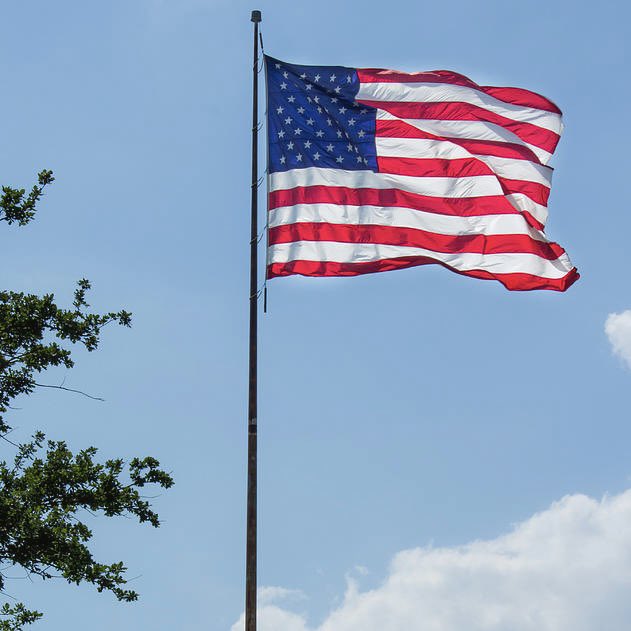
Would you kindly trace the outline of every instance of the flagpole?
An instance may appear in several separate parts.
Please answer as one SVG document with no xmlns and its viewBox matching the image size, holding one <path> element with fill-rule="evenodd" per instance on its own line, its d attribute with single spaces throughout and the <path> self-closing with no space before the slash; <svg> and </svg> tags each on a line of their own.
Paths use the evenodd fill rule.
<svg viewBox="0 0 631 631">
<path fill-rule="evenodd" d="M 256 607 L 257 585 L 257 315 L 258 298 L 257 291 L 257 279 L 258 275 L 257 254 L 258 229 L 257 225 L 258 201 L 258 58 L 259 24 L 261 20 L 261 11 L 253 10 L 250 18 L 254 25 L 253 80 L 252 160 L 251 195 L 250 285 L 249 350 L 249 393 L 248 416 L 248 454 L 247 477 L 246 591 L 245 604 L 245 631 L 256 631 L 257 615 Z"/>
</svg>

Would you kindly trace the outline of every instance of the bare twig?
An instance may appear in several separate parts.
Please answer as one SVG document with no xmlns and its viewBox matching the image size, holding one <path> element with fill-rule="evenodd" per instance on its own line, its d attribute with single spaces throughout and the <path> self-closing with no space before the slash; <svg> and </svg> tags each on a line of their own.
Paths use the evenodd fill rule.
<svg viewBox="0 0 631 631">
<path fill-rule="evenodd" d="M 63 390 L 83 395 L 84 396 L 93 400 L 101 401 L 105 401 L 105 399 L 101 397 L 96 397 L 79 390 L 70 388 L 60 385 L 55 385 L 35 383 L 34 385 L 40 387 L 50 388 Z"/>
<path fill-rule="evenodd" d="M 4 435 L 0 435 L 0 437 L 3 441 L 4 440 L 15 447 L 19 447 L 19 445 L 10 440 Z"/>
</svg>

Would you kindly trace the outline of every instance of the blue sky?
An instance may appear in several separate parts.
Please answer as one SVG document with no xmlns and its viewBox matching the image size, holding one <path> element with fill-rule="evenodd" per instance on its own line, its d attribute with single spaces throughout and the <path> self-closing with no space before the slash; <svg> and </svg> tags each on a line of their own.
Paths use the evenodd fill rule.
<svg viewBox="0 0 631 631">
<path fill-rule="evenodd" d="M 2 229 L 2 288 L 54 293 L 69 301 L 75 279 L 87 276 L 94 284 L 92 303 L 98 309 L 127 308 L 135 314 L 133 330 L 108 330 L 99 353 L 81 355 L 66 384 L 107 398 L 104 404 L 49 390 L 23 401 L 12 419 L 21 439 L 38 427 L 78 448 L 95 444 L 104 456 L 155 454 L 175 476 L 177 486 L 154 500 L 165 522 L 157 532 L 127 522 L 94 522 L 96 552 L 103 560 L 126 560 L 142 600 L 132 605 L 54 580 L 43 585 L 16 578 L 6 591 L 47 613 L 42 629 L 140 629 L 228 630 L 243 609 L 251 78 L 251 8 L 262 9 L 265 51 L 289 62 L 421 70 L 452 68 L 481 84 L 514 85 L 543 93 L 562 107 L 566 129 L 557 151 L 547 233 L 565 247 L 583 276 L 567 293 L 508 293 L 498 284 L 464 278 L 435 266 L 348 279 L 275 279 L 269 286 L 269 313 L 260 320 L 260 584 L 301 592 L 287 605 L 309 628 L 352 629 L 329 621 L 330 611 L 343 606 L 350 576 L 361 593 L 379 593 L 399 552 L 426 546 L 449 550 L 476 540 L 492 541 L 532 517 L 564 496 L 619 497 L 631 486 L 631 373 L 623 360 L 630 347 L 624 318 L 608 331 L 620 354 L 614 355 L 604 327 L 609 314 L 631 309 L 628 257 L 631 216 L 623 184 L 628 180 L 629 10 L 620 3 L 502 2 L 431 4 L 400 0 L 389 3 L 289 2 L 122 0 L 100 3 L 34 1 L 2 5 L 0 65 L 2 76 L 0 183 L 28 186 L 40 168 L 53 168 L 56 179 L 31 227 Z M 605 534 L 596 538 L 604 551 L 630 551 L 631 542 L 612 544 Z M 608 520 L 610 504 L 590 508 Z M 295 629 L 286 614 L 277 629 Z M 444 619 L 434 628 L 452 631 Z"/>
</svg>

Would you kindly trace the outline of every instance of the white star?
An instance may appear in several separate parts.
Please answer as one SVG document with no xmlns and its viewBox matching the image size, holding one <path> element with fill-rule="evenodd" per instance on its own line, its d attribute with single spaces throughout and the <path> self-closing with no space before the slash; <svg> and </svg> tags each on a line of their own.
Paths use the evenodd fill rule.
<svg viewBox="0 0 631 631">
<path fill-rule="evenodd" d="M 338 158 L 336 158 L 336 162 L 341 163 L 343 162 L 343 158 L 342 156 L 338 156 Z"/>
<path fill-rule="evenodd" d="M 283 81 L 280 85 L 281 90 L 285 90 L 287 88 L 287 84 L 284 82 Z"/>
<path fill-rule="evenodd" d="M 343 114 L 347 111 L 347 107 L 346 109 L 343 105 L 339 110 L 340 113 Z"/>
<path fill-rule="evenodd" d="M 363 138 L 365 135 L 365 134 L 364 130 L 360 130 L 358 133 L 359 138 Z"/>
<path fill-rule="evenodd" d="M 299 162 L 303 161 L 302 160 L 302 154 L 299 153 L 296 157 L 296 160 Z"/>
<path fill-rule="evenodd" d="M 320 156 L 319 152 L 317 152 L 313 155 L 313 159 L 315 160 L 319 160 Z"/>
<path fill-rule="evenodd" d="M 312 85 L 311 84 L 307 84 L 305 87 L 306 90 L 310 90 L 312 89 Z"/>
<path fill-rule="evenodd" d="M 283 77 L 286 79 L 288 78 L 288 74 L 285 70 L 283 73 Z"/>
<path fill-rule="evenodd" d="M 334 146 L 331 144 L 330 144 L 325 148 L 330 152 L 332 152 L 334 150 Z"/>
<path fill-rule="evenodd" d="M 303 131 L 299 128 L 298 128 L 296 129 L 295 129 L 294 133 L 299 136 L 302 132 Z"/>
<path fill-rule="evenodd" d="M 327 120 L 327 124 L 330 126 L 332 125 L 332 121 L 329 117 Z"/>
<path fill-rule="evenodd" d="M 360 163 L 362 162 L 362 157 L 358 155 L 357 158 L 357 162 Z"/>
<path fill-rule="evenodd" d="M 317 108 L 318 113 L 320 113 L 321 114 L 323 110 L 322 109 L 319 105 Z"/>
<path fill-rule="evenodd" d="M 278 136 L 279 138 L 283 138 L 285 134 L 286 133 L 282 130 L 278 132 Z"/>
<path fill-rule="evenodd" d="M 333 73 L 330 77 L 330 81 L 333 82 L 335 81 L 336 77 L 335 73 L 334 75 Z"/>
<path fill-rule="evenodd" d="M 302 73 L 300 76 L 300 78 L 304 80 L 307 76 L 306 73 Z"/>
<path fill-rule="evenodd" d="M 276 63 L 275 66 L 276 69 L 280 69 L 281 67 L 282 66 L 278 63 Z"/>
<path fill-rule="evenodd" d="M 292 120 L 292 118 L 291 117 L 287 117 L 284 122 L 288 125 L 291 124 Z"/>
<path fill-rule="evenodd" d="M 290 141 L 287 145 L 287 150 L 292 150 L 294 146 L 294 145 L 293 141 Z"/>
<path fill-rule="evenodd" d="M 305 110 L 302 106 L 300 107 L 299 107 L 297 111 L 299 112 L 297 113 L 303 114 Z"/>
<path fill-rule="evenodd" d="M 281 164 L 285 164 L 286 160 L 286 157 L 285 156 L 281 156 L 280 161 Z"/>
<path fill-rule="evenodd" d="M 308 149 L 310 148 L 312 143 L 310 141 L 306 141 L 304 144 L 304 146 L 307 150 Z"/>
<path fill-rule="evenodd" d="M 321 138 L 324 134 L 325 133 L 321 130 L 319 130 L 316 132 L 316 136 L 319 138 Z"/>
<path fill-rule="evenodd" d="M 319 96 L 315 96 L 313 99 L 313 100 L 315 103 L 319 103 Z"/>
<path fill-rule="evenodd" d="M 349 74 L 347 77 L 347 83 L 349 83 L 349 85 L 352 81 L 351 77 Z"/>
<path fill-rule="evenodd" d="M 307 99 L 309 103 L 312 103 L 313 99 L 312 98 L 308 96 Z"/>
<path fill-rule="evenodd" d="M 353 148 L 352 144 L 350 143 L 348 143 L 347 148 L 349 152 L 352 152 Z"/>
<path fill-rule="evenodd" d="M 354 126 L 355 122 L 356 122 L 354 118 L 350 118 L 348 122 L 349 126 Z"/>
<path fill-rule="evenodd" d="M 337 103 L 338 101 L 338 99 L 336 98 L 331 98 L 331 102 L 333 103 Z"/>
<path fill-rule="evenodd" d="M 315 82 L 318 82 L 320 80 L 321 76 L 318 74 L 316 74 L 314 78 Z"/>
<path fill-rule="evenodd" d="M 363 160 L 365 165 L 368 165 L 368 161 L 367 158 L 363 158 L 365 159 Z"/>
<path fill-rule="evenodd" d="M 335 91 L 335 93 L 339 94 L 341 90 L 341 87 L 339 86 L 337 86 L 334 91 Z"/>
<path fill-rule="evenodd" d="M 315 121 L 311 118 L 310 117 L 307 121 L 306 120 L 307 124 L 311 126 L 312 125 L 313 125 Z"/>
<path fill-rule="evenodd" d="M 338 138 L 341 138 L 342 136 L 342 132 L 341 130 L 337 130 L 337 134 Z"/>
<path fill-rule="evenodd" d="M 360 114 L 366 114 L 368 110 L 364 108 L 360 110 Z"/>
<path fill-rule="evenodd" d="M 285 109 L 281 106 L 279 106 L 276 111 L 277 111 L 278 114 L 282 114 L 284 110 Z"/>
<path fill-rule="evenodd" d="M 292 95 L 288 97 L 288 102 L 290 103 L 294 103 L 295 99 L 296 98 Z"/>
</svg>

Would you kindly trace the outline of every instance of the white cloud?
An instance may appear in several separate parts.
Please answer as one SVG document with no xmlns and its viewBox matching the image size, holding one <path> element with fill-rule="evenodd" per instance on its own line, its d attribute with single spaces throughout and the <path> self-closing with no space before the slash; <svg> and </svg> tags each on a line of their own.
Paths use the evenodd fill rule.
<svg viewBox="0 0 631 631">
<path fill-rule="evenodd" d="M 378 588 L 362 592 L 354 581 L 350 581 L 342 605 L 328 614 L 320 626 L 309 625 L 305 616 L 269 602 L 262 604 L 259 613 L 259 631 L 464 631 L 622 631 L 631 627 L 631 495 L 630 491 L 598 501 L 582 495 L 568 496 L 515 527 L 509 534 L 487 541 L 477 541 L 461 547 L 443 548 L 416 548 L 398 553 L 392 561 L 388 576 Z M 243 617 L 232 627 L 232 631 L 243 631 Z"/>
<path fill-rule="evenodd" d="M 258 627 L 260 631 L 272 630 L 277 631 L 306 631 L 304 617 L 283 609 L 276 605 L 279 601 L 296 600 L 302 600 L 306 597 L 302 591 L 275 586 L 262 586 L 257 591 L 257 597 L 259 617 Z M 243 630 L 245 623 L 243 613 L 239 620 L 233 625 L 232 630 Z"/>
<path fill-rule="evenodd" d="M 259 606 L 274 603 L 280 600 L 295 599 L 304 599 L 305 597 L 304 593 L 299 590 L 289 589 L 277 586 L 265 586 L 259 588 L 257 594 L 258 602 Z"/>
<path fill-rule="evenodd" d="M 605 325 L 605 331 L 612 346 L 614 353 L 619 356 L 631 367 L 631 309 L 620 313 L 613 313 L 608 316 Z"/>
</svg>

